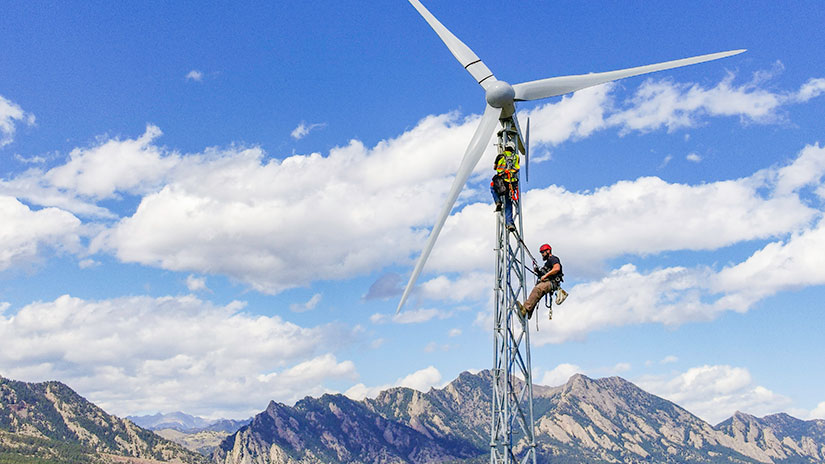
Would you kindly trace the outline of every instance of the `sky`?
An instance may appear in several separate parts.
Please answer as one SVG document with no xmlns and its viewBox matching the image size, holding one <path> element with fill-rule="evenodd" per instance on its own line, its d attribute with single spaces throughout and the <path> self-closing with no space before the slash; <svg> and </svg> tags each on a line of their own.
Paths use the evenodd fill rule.
<svg viewBox="0 0 825 464">
<path fill-rule="evenodd" d="M 408 303 L 398 316 L 395 307 L 485 105 L 482 91 L 407 1 L 393 0 L 375 6 L 329 0 L 306 2 L 3 2 L 0 33 L 0 376 L 25 381 L 60 380 L 109 412 L 120 416 L 179 411 L 211 418 L 246 418 L 263 410 L 271 399 L 285 404 L 329 392 L 362 399 L 390 387 L 441 388 L 466 370 L 475 372 L 492 366 L 493 207 L 488 192 L 493 140 L 463 192 Z M 619 375 L 715 424 L 738 411 L 761 416 L 782 411 L 802 419 L 825 418 L 825 336 L 825 40 L 821 2 L 671 2 L 664 9 L 642 2 L 546 2 L 426 0 L 432 13 L 481 57 L 499 79 L 514 83 L 561 75 L 606 71 L 744 47 L 748 52 L 718 61 L 632 78 L 517 107 L 522 124 L 530 117 L 530 174 L 523 186 L 524 237 L 533 254 L 546 241 L 563 262 L 568 298 L 549 321 L 542 306 L 530 324 L 534 382 L 560 386 L 575 372 L 595 378 Z"/>
</svg>

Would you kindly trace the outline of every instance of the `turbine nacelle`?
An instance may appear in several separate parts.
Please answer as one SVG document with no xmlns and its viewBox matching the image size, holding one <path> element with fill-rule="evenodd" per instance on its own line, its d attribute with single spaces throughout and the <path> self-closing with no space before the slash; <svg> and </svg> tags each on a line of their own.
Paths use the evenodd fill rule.
<svg viewBox="0 0 825 464">
<path fill-rule="evenodd" d="M 515 90 L 508 82 L 497 80 L 486 89 L 486 100 L 489 105 L 495 108 L 503 109 L 509 106 L 512 106 L 515 99 Z"/>
</svg>

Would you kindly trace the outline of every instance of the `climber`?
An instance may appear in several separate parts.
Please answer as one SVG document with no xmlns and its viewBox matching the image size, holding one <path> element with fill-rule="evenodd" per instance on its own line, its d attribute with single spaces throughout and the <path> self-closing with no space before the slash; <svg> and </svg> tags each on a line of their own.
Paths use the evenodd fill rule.
<svg viewBox="0 0 825 464">
<path fill-rule="evenodd" d="M 541 255 L 545 262 L 541 269 L 536 266 L 534 270 L 539 280 L 538 281 L 523 305 L 517 301 L 516 302 L 521 317 L 531 318 L 535 307 L 541 298 L 548 294 L 552 297 L 553 293 L 557 291 L 559 292 L 556 298 L 556 304 L 560 304 L 567 298 L 567 292 L 560 288 L 560 284 L 563 280 L 563 271 L 560 259 L 552 254 L 552 247 L 548 244 L 543 244 L 540 248 Z"/>
<path fill-rule="evenodd" d="M 494 169 L 496 172 L 491 181 L 490 189 L 496 206 L 495 211 L 498 212 L 504 210 L 506 228 L 511 231 L 515 231 L 515 226 L 513 216 L 513 202 L 518 200 L 518 181 L 519 157 L 513 145 L 508 143 L 505 147 L 504 151 L 496 157 L 494 164 Z"/>
</svg>

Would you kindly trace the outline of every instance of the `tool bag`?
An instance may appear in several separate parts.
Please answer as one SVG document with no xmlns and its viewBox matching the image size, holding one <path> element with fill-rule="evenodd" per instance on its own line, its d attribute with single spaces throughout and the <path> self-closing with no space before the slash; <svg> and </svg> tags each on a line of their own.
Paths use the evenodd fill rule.
<svg viewBox="0 0 825 464">
<path fill-rule="evenodd" d="M 509 191 L 509 189 L 506 182 L 502 176 L 497 174 L 492 177 L 493 188 L 497 195 L 501 196 L 507 194 Z"/>
</svg>

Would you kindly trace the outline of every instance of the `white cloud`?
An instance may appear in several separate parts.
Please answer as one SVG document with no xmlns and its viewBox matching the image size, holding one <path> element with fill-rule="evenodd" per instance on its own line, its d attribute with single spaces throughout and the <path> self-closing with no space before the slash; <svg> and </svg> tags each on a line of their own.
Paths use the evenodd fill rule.
<svg viewBox="0 0 825 464">
<path fill-rule="evenodd" d="M 825 93 L 825 78 L 812 78 L 807 81 L 799 90 L 795 95 L 795 99 L 800 102 L 806 102 L 811 99 L 819 96 Z"/>
<path fill-rule="evenodd" d="M 611 370 L 613 374 L 618 374 L 626 372 L 630 370 L 631 370 L 632 366 L 630 363 L 622 362 L 613 366 Z"/>
<path fill-rule="evenodd" d="M 798 194 L 804 186 L 818 184 L 825 170 L 825 148 L 809 146 L 787 165 L 763 170 L 745 178 L 692 185 L 668 183 L 657 177 L 645 177 L 632 181 L 623 181 L 588 192 L 571 192 L 557 186 L 524 191 L 525 236 L 532 251 L 543 241 L 550 241 L 565 266 L 565 273 L 583 276 L 602 276 L 604 261 L 627 254 L 644 256 L 671 250 L 712 250 L 749 240 L 766 239 L 804 230 L 820 213 Z M 494 249 L 493 238 L 489 232 L 495 226 L 488 202 L 467 205 L 448 219 L 427 269 L 445 272 L 478 272 L 491 267 L 491 254 L 483 251 Z M 438 277 L 433 282 L 444 288 L 447 281 Z M 553 237 L 545 236 L 548 229 L 553 231 Z M 442 298 L 451 292 L 440 291 Z"/>
<path fill-rule="evenodd" d="M 93 243 L 93 250 L 112 250 L 121 260 L 183 271 L 224 274 L 242 281 L 260 291 L 273 293 L 309 283 L 313 280 L 350 278 L 399 261 L 406 262 L 410 254 L 419 248 L 426 235 L 425 227 L 433 218 L 449 185 L 450 172 L 458 165 L 459 156 L 444 162 L 443 150 L 459 151 L 472 129 L 467 123 L 456 127 L 448 115 L 425 119 L 412 131 L 369 150 L 357 142 L 331 150 L 330 156 L 302 155 L 262 163 L 263 154 L 259 149 L 233 150 L 188 157 L 168 175 L 167 184 L 157 192 L 146 195 L 133 216 L 125 218 Z"/>
<path fill-rule="evenodd" d="M 702 157 L 696 153 L 690 153 L 686 156 L 686 160 L 696 163 L 698 163 L 702 161 Z"/>
<path fill-rule="evenodd" d="M 318 395 L 329 391 L 322 385 L 328 381 L 357 378 L 357 373 L 351 361 L 338 361 L 330 352 L 358 336 L 353 331 L 333 325 L 304 328 L 277 317 L 246 314 L 241 303 L 218 306 L 191 296 L 154 298 L 134 297 L 95 301 L 63 296 L 53 301 L 33 303 L 22 308 L 16 314 L 0 313 L 0 334 L 4 347 L 0 355 L 0 368 L 7 377 L 30 381 L 60 379 L 109 412 L 120 414 L 180 410 L 211 417 L 256 413 L 263 409 L 270 400 L 292 402 L 306 395 Z"/>
<path fill-rule="evenodd" d="M 389 322 L 400 324 L 415 324 L 427 322 L 435 318 L 444 319 L 451 317 L 452 313 L 444 310 L 429 308 L 422 308 L 420 309 L 404 311 L 391 316 L 386 314 L 378 313 L 374 314 L 370 317 L 370 321 L 375 324 L 381 324 Z"/>
<path fill-rule="evenodd" d="M 434 366 L 429 367 L 416 371 L 404 377 L 397 379 L 394 383 L 373 387 L 369 387 L 362 383 L 358 383 L 347 390 L 344 394 L 350 398 L 356 400 L 362 400 L 367 397 L 374 398 L 382 391 L 398 386 L 410 388 L 420 391 L 425 392 L 432 388 L 438 388 L 442 386 L 442 375 Z"/>
<path fill-rule="evenodd" d="M 0 271 L 17 266 L 26 267 L 36 261 L 40 256 L 44 248 L 50 248 L 60 252 L 78 252 L 80 247 L 81 222 L 70 213 L 54 208 L 48 208 L 37 210 L 32 210 L 15 198 L 0 195 L 0 263 Z"/>
<path fill-rule="evenodd" d="M 419 370 L 395 382 L 397 385 L 418 390 L 424 392 L 428 391 L 431 388 L 439 385 L 442 380 L 442 374 L 434 367 L 429 365 L 429 367 Z"/>
<path fill-rule="evenodd" d="M 299 140 L 303 138 L 309 134 L 313 130 L 326 127 L 326 123 L 316 123 L 307 125 L 305 122 L 301 122 L 290 134 L 293 139 Z"/>
<path fill-rule="evenodd" d="M 744 122 L 763 124 L 778 122 L 784 120 L 780 110 L 785 106 L 808 101 L 825 93 L 825 79 L 819 78 L 810 79 L 795 92 L 773 92 L 760 87 L 782 70 L 775 69 L 768 72 L 756 73 L 752 81 L 739 85 L 734 85 L 735 75 L 730 73 L 714 87 L 706 88 L 696 84 L 676 83 L 669 79 L 646 79 L 630 99 L 622 102 L 616 102 L 612 92 L 618 87 L 614 83 L 588 88 L 564 97 L 559 102 L 542 105 L 532 110 L 523 112 L 518 117 L 531 117 L 531 141 L 539 145 L 557 145 L 571 139 L 581 139 L 601 130 L 617 127 L 622 134 L 634 131 L 647 132 L 664 128 L 670 132 L 699 125 L 704 116 L 739 116 Z"/>
<path fill-rule="evenodd" d="M 819 403 L 816 408 L 811 411 L 808 418 L 811 419 L 825 419 L 825 401 Z"/>
<path fill-rule="evenodd" d="M 678 362 L 679 358 L 676 356 L 672 355 L 668 355 L 660 361 L 660 364 L 669 364 Z"/>
<path fill-rule="evenodd" d="M 154 191 L 162 185 L 165 178 L 181 162 L 178 154 L 165 154 L 163 150 L 152 143 L 162 133 L 156 126 L 148 125 L 144 134 L 135 139 L 121 140 L 117 139 L 103 140 L 89 148 L 77 148 L 71 151 L 68 161 L 45 172 L 39 168 L 30 169 L 9 180 L 0 180 L 0 194 L 12 195 L 37 205 L 57 207 L 79 215 L 95 217 L 115 217 L 113 213 L 96 204 L 99 200 L 116 199 L 123 193 L 139 195 Z"/>
<path fill-rule="evenodd" d="M 42 164 L 47 160 L 43 157 L 39 156 L 28 157 L 24 157 L 19 154 L 14 154 L 15 159 L 22 163 L 27 164 Z"/>
<path fill-rule="evenodd" d="M 193 69 L 187 73 L 186 78 L 188 80 L 199 82 L 203 80 L 203 74 L 201 71 Z"/>
<path fill-rule="evenodd" d="M 312 310 L 319 304 L 322 299 L 322 295 L 320 293 L 316 293 L 307 301 L 303 303 L 299 304 L 290 304 L 290 310 L 294 312 L 304 312 Z"/>
<path fill-rule="evenodd" d="M 743 262 L 730 265 L 718 271 L 700 267 L 691 269 L 680 267 L 663 268 L 644 273 L 629 263 L 600 279 L 576 285 L 569 290 L 571 295 L 563 305 L 554 311 L 554 323 L 532 339 L 536 345 L 583 338 L 590 332 L 612 327 L 646 323 L 676 325 L 691 321 L 712 320 L 725 311 L 746 312 L 757 302 L 780 291 L 825 284 L 825 271 L 820 264 L 825 261 L 825 219 L 813 228 L 794 235 L 785 242 L 770 242 Z"/>
<path fill-rule="evenodd" d="M 646 80 L 629 101 L 627 108 L 610 115 L 607 119 L 608 125 L 620 127 L 622 131 L 650 131 L 664 127 L 671 131 L 678 129 L 697 126 L 700 116 L 739 116 L 747 121 L 758 123 L 774 123 L 778 117 L 776 111 L 784 104 L 792 103 L 793 99 L 786 95 L 778 94 L 758 88 L 752 84 L 733 86 L 734 75 L 730 74 L 715 87 L 707 89 L 695 84 L 678 84 L 668 80 Z"/>
<path fill-rule="evenodd" d="M 152 125 L 136 140 L 107 140 L 89 148 L 74 150 L 66 163 L 45 172 L 35 169 L 0 184 L 0 193 L 26 199 L 29 203 L 56 207 L 94 218 L 114 216 L 99 203 L 128 193 L 142 198 L 136 211 L 105 230 L 91 243 L 91 251 L 112 253 L 122 261 L 199 274 L 222 274 L 265 293 L 275 293 L 319 280 L 349 279 L 393 265 L 407 266 L 420 250 L 479 116 L 453 113 L 425 118 L 403 135 L 368 148 L 357 141 L 331 150 L 328 155 L 311 154 L 271 160 L 260 148 L 211 149 L 199 154 L 179 155 L 154 144 L 161 131 Z M 696 185 L 670 184 L 654 176 L 621 182 L 590 192 L 570 192 L 555 186 L 525 192 L 526 237 L 538 237 L 547 230 L 554 230 L 553 242 L 562 256 L 575 256 L 567 269 L 579 275 L 601 276 L 605 260 L 627 253 L 645 255 L 670 250 L 708 250 L 748 240 L 778 237 L 800 228 L 818 214 L 796 195 L 782 193 L 817 172 L 800 168 L 795 172 Z M 455 214 L 449 218 L 426 271 L 479 273 L 489 269 L 489 254 L 478 250 L 492 250 L 492 216 L 485 191 L 492 149 L 483 158 Z M 529 112 L 536 120 L 533 140 L 549 146 L 614 126 L 633 131 L 633 127 L 610 117 L 649 104 L 648 100 L 632 100 L 616 113 L 610 85 L 587 89 Z M 419 288 L 420 297 L 458 301 L 470 298 L 490 282 L 465 274 L 448 279 L 436 276 Z M 690 111 L 690 118 L 727 112 L 706 110 L 727 91 L 755 98 L 767 92 L 751 86 L 733 87 L 729 78 L 710 90 L 702 90 L 702 103 Z M 688 97 L 692 88 L 665 82 L 660 85 L 675 88 L 677 102 Z M 646 131 L 664 125 L 666 118 L 639 126 Z M 771 94 L 780 102 L 788 101 L 787 95 Z M 814 80 L 806 88 L 819 88 Z M 547 209 L 548 204 L 566 207 Z"/>
<path fill-rule="evenodd" d="M 577 365 L 566 363 L 562 363 L 549 371 L 545 372 L 540 383 L 541 385 L 550 386 L 557 386 L 565 384 L 571 376 L 577 373 L 581 373 L 582 372 L 581 368 Z"/>
<path fill-rule="evenodd" d="M 78 266 L 82 269 L 86 269 L 94 267 L 100 265 L 100 262 L 87 258 L 88 259 L 83 259 L 78 262 Z"/>
<path fill-rule="evenodd" d="M 761 386 L 755 385 L 747 369 L 721 365 L 706 365 L 692 368 L 671 378 L 663 377 L 648 377 L 635 381 L 641 388 L 678 404 L 689 411 L 712 424 L 716 424 L 730 417 L 737 411 L 759 416 L 780 412 L 790 404 L 790 400 Z"/>
<path fill-rule="evenodd" d="M 87 149 L 74 149 L 70 154 L 70 159 L 66 164 L 53 168 L 44 174 L 45 179 L 51 186 L 75 192 L 79 195 L 99 200 L 111 198 L 118 192 L 137 193 L 144 193 L 159 185 L 165 174 L 179 162 L 179 156 L 165 156 L 152 142 L 162 134 L 158 127 L 150 125 L 142 136 L 133 140 L 124 140 L 112 139 Z"/>
<path fill-rule="evenodd" d="M 462 334 L 462 330 L 457 328 L 453 328 L 455 329 L 451 329 L 448 334 L 449 337 L 456 337 L 461 335 Z"/>
<path fill-rule="evenodd" d="M 30 125 L 35 124 L 35 116 L 26 112 L 18 105 L 0 95 L 0 148 L 12 143 L 16 129 L 15 125 L 20 122 Z"/>
<path fill-rule="evenodd" d="M 187 288 L 191 291 L 199 291 L 208 290 L 206 283 L 206 277 L 199 277 L 190 274 L 186 279 L 186 284 Z"/>
<path fill-rule="evenodd" d="M 585 89 L 563 97 L 556 103 L 543 104 L 530 111 L 524 111 L 519 114 L 519 120 L 525 120 L 529 116 L 531 123 L 530 142 L 538 144 L 558 145 L 571 139 L 580 139 L 588 136 L 599 130 L 605 129 L 607 125 L 605 117 L 612 106 L 611 91 L 615 88 L 615 84 L 606 84 Z"/>
</svg>

